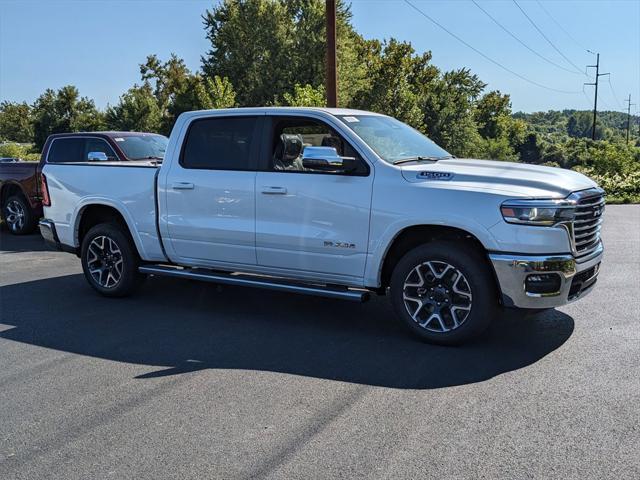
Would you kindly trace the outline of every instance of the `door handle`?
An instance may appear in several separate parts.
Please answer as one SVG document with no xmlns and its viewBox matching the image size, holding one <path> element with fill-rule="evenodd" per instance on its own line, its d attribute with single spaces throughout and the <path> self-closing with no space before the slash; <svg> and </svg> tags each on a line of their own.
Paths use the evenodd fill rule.
<svg viewBox="0 0 640 480">
<path fill-rule="evenodd" d="M 189 190 L 194 189 L 194 185 L 193 183 L 185 182 L 177 182 L 172 184 L 172 188 L 175 190 Z"/>
<path fill-rule="evenodd" d="M 278 194 L 282 195 L 287 193 L 287 189 L 285 187 L 271 186 L 263 186 L 262 189 L 262 193 L 265 194 Z"/>
</svg>

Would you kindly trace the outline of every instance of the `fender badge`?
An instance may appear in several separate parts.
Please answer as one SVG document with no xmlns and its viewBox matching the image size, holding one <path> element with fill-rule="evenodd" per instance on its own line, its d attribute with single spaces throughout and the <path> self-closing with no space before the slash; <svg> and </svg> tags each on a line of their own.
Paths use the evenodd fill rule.
<svg viewBox="0 0 640 480">
<path fill-rule="evenodd" d="M 347 242 L 338 242 L 328 241 L 324 240 L 324 246 L 327 247 L 349 248 L 351 249 L 355 248 L 355 244 Z"/>
<path fill-rule="evenodd" d="M 453 178 L 453 174 L 449 172 L 426 171 L 418 172 L 417 178 L 425 180 L 450 180 Z"/>
</svg>

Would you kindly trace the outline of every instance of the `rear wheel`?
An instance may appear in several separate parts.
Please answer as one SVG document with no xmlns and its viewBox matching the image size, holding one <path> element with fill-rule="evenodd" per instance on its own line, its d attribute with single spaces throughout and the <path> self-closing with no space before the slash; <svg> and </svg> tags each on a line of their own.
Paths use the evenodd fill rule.
<svg viewBox="0 0 640 480">
<path fill-rule="evenodd" d="M 497 311 L 495 283 L 488 266 L 481 255 L 463 243 L 437 241 L 432 243 L 422 245 L 408 252 L 397 264 L 391 277 L 391 300 L 397 315 L 411 332 L 423 340 L 434 344 L 451 345 L 460 344 L 482 333 L 488 326 Z"/>
<path fill-rule="evenodd" d="M 26 199 L 21 195 L 11 195 L 6 201 L 2 210 L 3 217 L 10 232 L 16 235 L 22 235 L 32 233 L 35 229 L 37 219 Z"/>
<path fill-rule="evenodd" d="M 132 241 L 129 236 L 119 225 L 111 223 L 104 223 L 92 227 L 83 239 L 81 249 L 81 258 L 84 275 L 91 286 L 102 295 L 112 297 L 118 297 L 130 295 L 139 285 L 144 278 L 138 271 L 140 261 Z"/>
</svg>

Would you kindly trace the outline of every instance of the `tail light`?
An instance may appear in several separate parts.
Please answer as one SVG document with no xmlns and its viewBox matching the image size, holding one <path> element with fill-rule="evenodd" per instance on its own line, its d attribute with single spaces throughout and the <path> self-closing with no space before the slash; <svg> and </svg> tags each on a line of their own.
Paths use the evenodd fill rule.
<svg viewBox="0 0 640 480">
<path fill-rule="evenodd" d="M 52 206 L 51 205 L 51 201 L 49 193 L 48 188 L 46 177 L 43 173 L 40 177 L 41 189 L 42 205 L 48 207 Z"/>
</svg>

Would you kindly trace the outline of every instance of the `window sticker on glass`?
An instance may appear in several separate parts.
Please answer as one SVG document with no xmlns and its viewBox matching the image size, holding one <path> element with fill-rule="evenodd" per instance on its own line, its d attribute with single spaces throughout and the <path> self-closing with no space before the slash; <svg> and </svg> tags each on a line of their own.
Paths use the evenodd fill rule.
<svg viewBox="0 0 640 480">
<path fill-rule="evenodd" d="M 125 140 L 125 139 L 121 137 L 117 137 L 113 139 L 117 142 L 124 142 Z"/>
<path fill-rule="evenodd" d="M 359 122 L 359 121 L 356 117 L 350 116 L 347 116 L 343 117 L 344 120 L 350 123 Z"/>
</svg>

